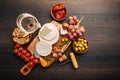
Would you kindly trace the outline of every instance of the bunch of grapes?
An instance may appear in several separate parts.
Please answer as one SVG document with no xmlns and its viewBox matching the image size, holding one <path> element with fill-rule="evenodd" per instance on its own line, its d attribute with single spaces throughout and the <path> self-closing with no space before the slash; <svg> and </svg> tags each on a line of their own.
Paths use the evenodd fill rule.
<svg viewBox="0 0 120 80">
<path fill-rule="evenodd" d="M 68 25 L 76 25 L 79 20 L 76 16 L 70 16 L 69 19 L 68 23 L 70 24 Z"/>
</svg>

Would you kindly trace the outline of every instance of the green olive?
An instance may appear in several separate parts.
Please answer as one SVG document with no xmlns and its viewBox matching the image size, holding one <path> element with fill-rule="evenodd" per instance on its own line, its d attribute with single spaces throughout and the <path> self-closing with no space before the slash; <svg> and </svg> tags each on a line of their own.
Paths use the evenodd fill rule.
<svg viewBox="0 0 120 80">
<path fill-rule="evenodd" d="M 76 47 L 75 46 L 75 51 L 79 52 L 78 51 L 78 48 Z"/>
<path fill-rule="evenodd" d="M 79 45 L 77 42 L 75 46 L 78 47 Z"/>
<path fill-rule="evenodd" d="M 83 45 L 84 43 L 82 40 L 81 44 Z"/>
<path fill-rule="evenodd" d="M 75 46 L 77 43 L 77 41 L 75 41 L 74 44 Z"/>
<path fill-rule="evenodd" d="M 83 47 L 83 45 L 81 44 L 79 44 L 79 47 Z"/>
<path fill-rule="evenodd" d="M 82 51 L 86 50 L 84 49 L 86 48 L 82 47 Z"/>
<path fill-rule="evenodd" d="M 85 43 L 87 43 L 87 40 L 84 40 Z"/>
<path fill-rule="evenodd" d="M 84 45 L 85 48 L 87 45 L 87 43 L 82 44 Z"/>
<path fill-rule="evenodd" d="M 68 38 L 65 38 L 65 41 L 68 42 Z"/>
<path fill-rule="evenodd" d="M 81 50 L 81 47 L 78 47 L 78 50 Z"/>
<path fill-rule="evenodd" d="M 89 46 L 84 47 L 87 49 L 88 47 Z"/>
<path fill-rule="evenodd" d="M 84 41 L 84 39 L 81 39 L 81 41 Z"/>
<path fill-rule="evenodd" d="M 78 40 L 78 44 L 81 44 L 80 40 L 79 42 Z"/>
<path fill-rule="evenodd" d="M 78 38 L 78 42 L 79 41 L 82 39 Z"/>
<path fill-rule="evenodd" d="M 63 38 L 62 41 L 63 42 L 66 40 Z"/>
<path fill-rule="evenodd" d="M 73 42 L 74 47 L 73 47 L 76 52 L 84 52 L 88 47 L 88 41 L 86 39 L 82 38 L 78 38 L 77 40 Z"/>
</svg>

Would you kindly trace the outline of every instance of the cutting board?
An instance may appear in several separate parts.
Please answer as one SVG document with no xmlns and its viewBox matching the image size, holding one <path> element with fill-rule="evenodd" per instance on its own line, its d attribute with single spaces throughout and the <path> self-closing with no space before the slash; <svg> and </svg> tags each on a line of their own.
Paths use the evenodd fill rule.
<svg viewBox="0 0 120 80">
<path fill-rule="evenodd" d="M 32 54 L 34 54 L 35 47 L 38 42 L 40 41 L 38 37 L 38 35 L 37 35 L 30 44 L 27 48 L 31 53 Z M 47 62 L 47 66 L 45 67 L 49 67 L 59 58 L 54 58 L 52 55 L 53 54 L 51 54 L 46 57 L 51 59 L 49 60 L 43 57 L 41 58 Z M 26 76 L 29 72 L 30 74 L 30 72 L 34 66 L 32 67 L 27 67 L 29 66 L 28 63 L 24 65 L 20 70 L 21 73 Z M 59 39 L 56 43 L 51 46 L 54 47 L 58 47 L 60 45 L 62 38 L 65 38 L 67 36 L 63 35 L 65 36 L 61 35 L 60 34 Z M 71 43 L 71 41 L 68 42 L 68 43 L 61 47 L 61 50 L 64 54 L 64 52 L 68 47 Z M 58 31 L 60 30 L 60 24 L 59 23 L 55 21 L 51 21 L 51 23 L 57 27 Z M 24 70 L 23 72 L 24 68 L 27 68 L 28 72 L 24 72 Z"/>
</svg>

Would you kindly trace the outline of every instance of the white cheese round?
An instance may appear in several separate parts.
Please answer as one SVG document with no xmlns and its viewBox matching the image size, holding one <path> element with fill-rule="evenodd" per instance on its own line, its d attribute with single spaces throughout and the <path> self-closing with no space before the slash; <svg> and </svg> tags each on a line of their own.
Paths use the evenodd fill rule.
<svg viewBox="0 0 120 80">
<path fill-rule="evenodd" d="M 45 41 L 41 41 L 37 43 L 36 46 L 35 50 L 38 55 L 43 56 L 48 56 L 52 51 L 52 45 L 49 43 Z"/>
<path fill-rule="evenodd" d="M 59 40 L 59 32 L 56 26 L 50 23 L 47 23 L 43 25 L 38 34 L 38 36 L 40 40 L 40 41 L 44 41 L 44 40 L 51 44 L 51 45 L 55 43 Z"/>
</svg>

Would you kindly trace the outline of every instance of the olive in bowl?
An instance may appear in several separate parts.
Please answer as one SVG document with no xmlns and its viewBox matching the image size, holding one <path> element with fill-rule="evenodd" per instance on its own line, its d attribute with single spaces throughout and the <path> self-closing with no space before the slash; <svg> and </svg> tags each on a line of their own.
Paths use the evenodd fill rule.
<svg viewBox="0 0 120 80">
<path fill-rule="evenodd" d="M 60 21 L 65 19 L 67 12 L 65 7 L 63 3 L 59 3 L 55 5 L 51 8 L 51 15 L 53 18 L 54 19 L 57 21 Z"/>
<path fill-rule="evenodd" d="M 88 40 L 82 37 L 81 37 L 77 38 L 77 39 L 73 41 L 72 46 L 74 51 L 79 54 L 83 54 L 88 51 L 89 46 L 88 41 Z"/>
</svg>

